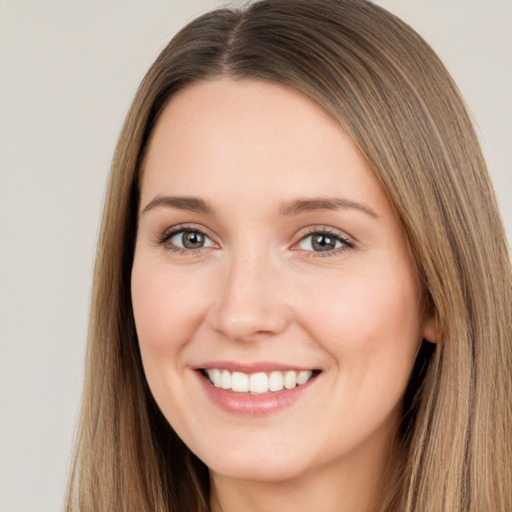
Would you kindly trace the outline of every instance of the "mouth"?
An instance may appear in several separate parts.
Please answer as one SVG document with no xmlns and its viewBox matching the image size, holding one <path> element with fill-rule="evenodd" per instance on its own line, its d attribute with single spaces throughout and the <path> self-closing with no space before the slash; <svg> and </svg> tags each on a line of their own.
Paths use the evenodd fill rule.
<svg viewBox="0 0 512 512">
<path fill-rule="evenodd" d="M 275 393 L 287 390 L 291 390 L 297 387 L 302 386 L 318 376 L 320 370 L 313 369 L 309 370 L 277 370 L 266 372 L 245 373 L 240 371 L 230 371 L 226 369 L 216 368 L 203 368 L 199 370 L 203 377 L 211 383 L 216 388 L 236 393 L 252 395 L 259 395 L 271 393 Z"/>
</svg>

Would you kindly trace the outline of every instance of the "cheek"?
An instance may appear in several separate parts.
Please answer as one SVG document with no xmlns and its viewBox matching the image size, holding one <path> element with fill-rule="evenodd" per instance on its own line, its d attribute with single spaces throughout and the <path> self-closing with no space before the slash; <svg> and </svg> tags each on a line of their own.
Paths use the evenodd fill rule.
<svg viewBox="0 0 512 512">
<path fill-rule="evenodd" d="M 143 352 L 154 352 L 161 356 L 175 356 L 190 337 L 202 319 L 205 299 L 207 295 L 206 290 L 200 288 L 201 279 L 196 279 L 184 272 L 169 272 L 164 265 L 160 265 L 135 257 L 132 273 L 132 298 L 135 321 L 140 345 Z"/>
<path fill-rule="evenodd" d="M 170 273 L 165 261 L 157 261 L 153 258 L 136 254 L 132 271 L 131 286 L 133 309 L 137 333 L 145 375 L 153 396 L 170 423 L 180 425 L 183 419 L 182 411 L 187 411 L 187 404 L 193 397 L 188 396 L 187 386 L 183 384 L 188 380 L 186 361 L 187 348 L 204 316 L 207 291 L 199 288 L 201 284 L 207 281 L 184 271 L 176 270 Z"/>
<path fill-rule="evenodd" d="M 396 395 L 400 395 L 407 382 L 421 338 L 421 325 L 419 303 L 419 293 L 414 276 L 407 272 L 393 272 L 373 273 L 353 272 L 323 286 L 308 294 L 301 309 L 308 312 L 303 325 L 332 357 L 350 387 L 358 394 L 372 388 L 379 393 L 381 388 L 392 386 Z"/>
</svg>

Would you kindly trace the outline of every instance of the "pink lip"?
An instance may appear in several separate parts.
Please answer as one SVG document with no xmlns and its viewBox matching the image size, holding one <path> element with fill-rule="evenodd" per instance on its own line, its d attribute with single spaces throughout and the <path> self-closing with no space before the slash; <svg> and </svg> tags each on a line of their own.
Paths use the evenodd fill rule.
<svg viewBox="0 0 512 512">
<path fill-rule="evenodd" d="M 293 371 L 311 370 L 314 368 L 308 367 L 303 367 L 271 362 L 241 363 L 229 361 L 209 361 L 198 367 L 198 369 L 214 369 L 227 370 L 231 372 L 237 371 L 249 374 L 261 372 L 282 371 L 288 371 L 295 370 Z"/>
<path fill-rule="evenodd" d="M 245 416 L 262 416 L 271 414 L 283 409 L 293 404 L 298 401 L 317 379 L 316 377 L 310 380 L 305 384 L 296 387 L 290 390 L 285 389 L 281 391 L 254 395 L 243 393 L 239 393 L 215 387 L 200 371 L 195 371 L 198 377 L 203 389 L 211 401 L 225 411 L 234 414 Z M 208 366 L 208 368 L 224 368 L 224 366 Z M 257 371 L 273 371 L 271 370 L 262 370 L 260 364 Z M 246 373 L 253 373 L 244 366 Z M 233 371 L 239 371 L 240 365 Z M 281 366 L 278 369 L 286 369 Z"/>
</svg>

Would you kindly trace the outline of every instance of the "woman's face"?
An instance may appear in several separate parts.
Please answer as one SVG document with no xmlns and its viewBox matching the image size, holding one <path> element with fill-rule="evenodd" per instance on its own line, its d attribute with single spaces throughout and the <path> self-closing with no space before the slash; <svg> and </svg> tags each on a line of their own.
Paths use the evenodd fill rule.
<svg viewBox="0 0 512 512">
<path fill-rule="evenodd" d="M 162 412 L 187 446 L 217 474 L 249 480 L 279 481 L 322 470 L 331 471 L 376 465 L 386 458 L 400 418 L 402 398 L 421 338 L 434 338 L 433 319 L 424 317 L 418 281 L 401 227 L 381 186 L 349 136 L 314 103 L 292 89 L 263 82 L 223 78 L 191 85 L 168 103 L 153 132 L 143 170 L 138 232 L 132 278 L 133 307 L 143 363 L 149 386 Z"/>
</svg>

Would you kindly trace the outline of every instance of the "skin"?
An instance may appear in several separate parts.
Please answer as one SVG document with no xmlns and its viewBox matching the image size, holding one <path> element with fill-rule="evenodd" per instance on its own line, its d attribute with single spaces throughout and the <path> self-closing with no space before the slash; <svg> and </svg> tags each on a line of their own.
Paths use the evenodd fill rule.
<svg viewBox="0 0 512 512">
<path fill-rule="evenodd" d="M 320 107 L 291 88 L 255 81 L 220 78 L 190 86 L 170 100 L 154 129 L 143 168 L 138 233 L 132 277 L 133 306 L 145 373 L 153 394 L 164 415 L 191 450 L 211 469 L 213 511 L 365 511 L 373 502 L 386 465 L 393 463 L 393 445 L 401 415 L 401 402 L 421 339 L 436 340 L 435 321 L 424 313 L 421 291 L 403 231 L 381 186 L 349 136 Z M 219 360 L 250 364 L 266 361 L 320 370 L 320 374 L 309 383 L 297 401 L 269 414 L 243 415 L 223 410 L 206 395 L 197 368 L 206 362 Z M 194 250 L 172 246 L 183 242 L 181 233 L 163 241 L 173 226 L 190 232 L 198 228 L 207 235 L 205 246 Z M 295 200 L 342 197 L 345 206 L 282 212 Z M 192 197 L 208 202 L 213 212 L 193 211 L 155 201 L 165 196 Z M 311 229 L 329 231 L 331 238 L 342 237 L 333 250 L 322 252 L 312 248 Z"/>
</svg>

